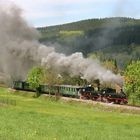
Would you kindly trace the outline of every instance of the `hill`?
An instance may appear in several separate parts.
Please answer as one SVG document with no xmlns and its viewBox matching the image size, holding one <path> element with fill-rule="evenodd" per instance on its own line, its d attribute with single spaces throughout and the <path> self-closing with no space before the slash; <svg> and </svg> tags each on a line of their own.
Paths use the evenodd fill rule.
<svg viewBox="0 0 140 140">
<path fill-rule="evenodd" d="M 139 59 L 140 55 L 140 20 L 138 19 L 127 18 L 121 17 L 113 17 L 115 18 L 94 19 L 90 19 L 71 23 L 60 25 L 46 27 L 38 28 L 42 35 L 39 41 L 47 45 L 51 45 L 55 46 L 56 50 L 56 51 L 64 53 L 68 55 L 75 52 L 81 52 L 86 56 L 90 56 L 94 54 L 96 54 L 101 60 L 110 59 L 116 59 L 119 66 L 123 67 L 132 60 Z"/>
</svg>

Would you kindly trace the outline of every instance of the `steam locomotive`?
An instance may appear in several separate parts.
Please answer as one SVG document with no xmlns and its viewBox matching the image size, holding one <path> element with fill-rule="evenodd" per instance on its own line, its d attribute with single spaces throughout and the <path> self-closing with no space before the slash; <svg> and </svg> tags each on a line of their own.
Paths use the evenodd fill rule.
<svg viewBox="0 0 140 140">
<path fill-rule="evenodd" d="M 111 88 L 97 89 L 91 86 L 81 86 L 63 85 L 41 85 L 36 89 L 31 88 L 29 84 L 29 83 L 22 81 L 14 81 L 13 84 L 13 88 L 17 90 L 34 91 L 38 90 L 40 94 L 53 94 L 51 95 L 57 94 L 61 96 L 64 96 L 78 98 L 91 100 L 105 102 L 110 103 L 112 102 L 118 104 L 127 104 L 128 102 L 126 95 L 121 89 L 121 91 L 120 93 L 116 93 L 116 90 Z"/>
</svg>

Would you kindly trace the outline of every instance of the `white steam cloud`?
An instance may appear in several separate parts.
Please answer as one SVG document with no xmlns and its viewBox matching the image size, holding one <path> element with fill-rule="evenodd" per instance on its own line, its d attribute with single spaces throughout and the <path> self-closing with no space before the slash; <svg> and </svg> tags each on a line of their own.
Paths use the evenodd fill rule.
<svg viewBox="0 0 140 140">
<path fill-rule="evenodd" d="M 54 68 L 57 72 L 61 73 L 62 72 L 69 72 L 72 76 L 75 75 L 79 75 L 83 77 L 89 81 L 95 79 L 99 79 L 101 82 L 120 83 L 122 82 L 121 77 L 112 73 L 112 72 L 103 68 L 97 60 L 93 61 L 94 60 L 84 58 L 82 54 L 83 53 L 75 53 L 69 56 L 55 52 L 54 48 L 53 47 L 49 47 L 42 45 L 38 42 L 39 33 L 33 28 L 28 25 L 23 19 L 21 15 L 21 10 L 14 5 L 9 7 L 5 9 L 5 8 L 0 7 L 0 73 L 4 74 L 8 80 L 14 80 L 25 79 L 30 68 L 37 65 L 42 65 L 48 67 Z"/>
<path fill-rule="evenodd" d="M 47 56 L 42 59 L 42 64 L 55 69 L 59 71 L 57 72 L 65 72 L 65 71 L 69 72 L 72 76 L 75 75 L 81 75 L 83 78 L 88 80 L 89 81 L 94 79 L 98 79 L 102 82 L 117 83 L 123 82 L 121 81 L 121 77 L 118 75 L 113 74 L 111 71 L 107 70 L 103 67 L 100 65 L 99 61 L 95 60 L 94 61 L 90 59 L 86 58 L 83 57 L 82 53 L 78 53 L 78 52 L 73 54 L 69 56 L 65 56 L 64 54 L 60 54 L 55 52 L 52 52 L 47 55 Z"/>
</svg>

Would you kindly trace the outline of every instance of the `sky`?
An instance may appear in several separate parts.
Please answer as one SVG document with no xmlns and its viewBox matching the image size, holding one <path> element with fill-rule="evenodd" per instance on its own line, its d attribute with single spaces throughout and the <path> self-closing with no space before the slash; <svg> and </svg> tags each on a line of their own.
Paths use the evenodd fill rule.
<svg viewBox="0 0 140 140">
<path fill-rule="evenodd" d="M 30 25 L 37 27 L 41 27 L 55 25 L 73 22 L 81 20 L 96 18 L 115 17 L 117 16 L 122 17 L 128 17 L 140 19 L 140 0 L 0 0 L 0 5 L 5 6 L 5 5 L 13 3 L 22 9 L 22 12 L 23 16 L 27 21 Z"/>
</svg>

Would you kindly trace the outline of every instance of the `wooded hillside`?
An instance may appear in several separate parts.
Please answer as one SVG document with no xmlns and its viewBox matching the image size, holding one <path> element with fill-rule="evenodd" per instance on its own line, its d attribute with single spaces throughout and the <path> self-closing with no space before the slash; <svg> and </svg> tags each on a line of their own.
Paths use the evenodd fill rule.
<svg viewBox="0 0 140 140">
<path fill-rule="evenodd" d="M 140 20 L 136 19 L 128 18 L 117 17 L 115 18 L 93 19 L 86 20 L 67 24 L 53 26 L 47 27 L 38 28 L 42 35 L 39 41 L 47 45 L 51 45 L 55 46 L 56 50 L 56 51 L 61 52 L 66 54 L 70 54 L 79 51 L 77 52 L 82 52 L 85 56 L 89 56 L 96 55 L 99 59 L 103 60 L 110 59 L 115 59 L 120 67 L 123 67 L 132 60 L 136 60 L 140 58 Z"/>
</svg>

